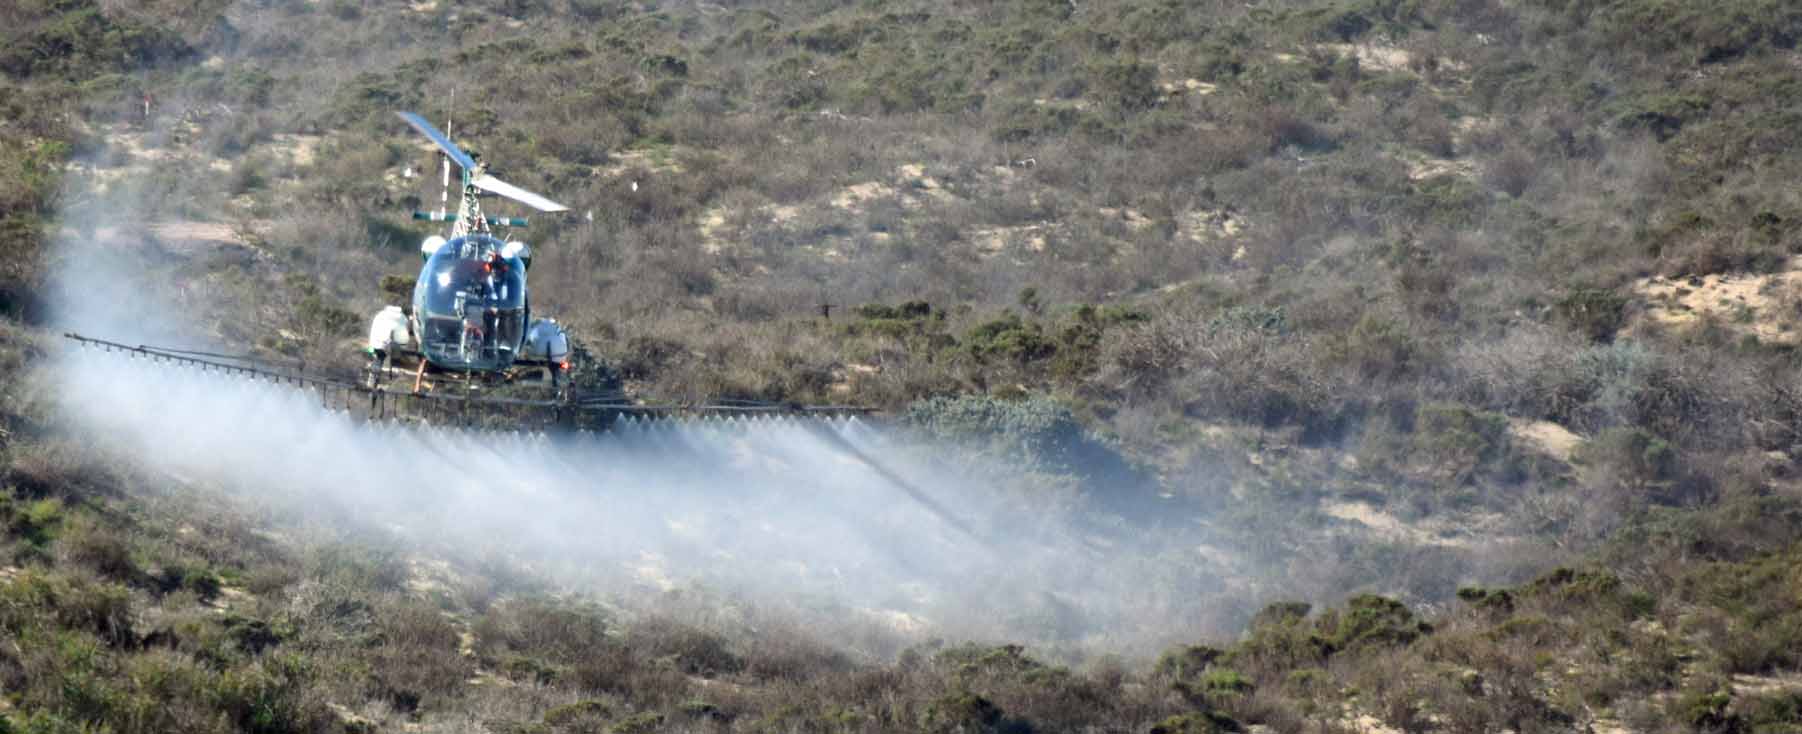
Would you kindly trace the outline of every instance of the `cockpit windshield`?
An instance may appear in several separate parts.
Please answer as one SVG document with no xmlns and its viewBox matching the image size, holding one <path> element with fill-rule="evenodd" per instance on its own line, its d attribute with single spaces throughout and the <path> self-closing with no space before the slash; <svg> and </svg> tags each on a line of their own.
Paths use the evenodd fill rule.
<svg viewBox="0 0 1802 734">
<path fill-rule="evenodd" d="M 523 339 L 526 313 L 525 267 L 521 261 L 501 255 L 502 241 L 485 235 L 471 235 L 447 241 L 427 260 L 415 290 L 414 303 L 423 332 L 421 341 L 426 357 L 440 366 L 482 370 L 506 368 L 513 362 Z"/>
</svg>

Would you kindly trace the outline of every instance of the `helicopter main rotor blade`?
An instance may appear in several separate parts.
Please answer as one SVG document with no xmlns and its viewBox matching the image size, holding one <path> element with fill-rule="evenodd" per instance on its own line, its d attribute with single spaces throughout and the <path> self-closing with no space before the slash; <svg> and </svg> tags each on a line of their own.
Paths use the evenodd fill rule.
<svg viewBox="0 0 1802 734">
<path fill-rule="evenodd" d="M 414 128 L 428 137 L 455 162 L 463 169 L 467 171 L 473 171 L 476 166 L 475 161 L 449 140 L 447 136 L 417 114 L 410 112 L 401 111 L 396 113 Z"/>
<path fill-rule="evenodd" d="M 568 207 L 552 201 L 547 198 L 505 182 L 491 175 L 483 174 L 470 182 L 476 187 L 520 202 L 544 212 L 558 212 L 567 211 Z"/>
</svg>

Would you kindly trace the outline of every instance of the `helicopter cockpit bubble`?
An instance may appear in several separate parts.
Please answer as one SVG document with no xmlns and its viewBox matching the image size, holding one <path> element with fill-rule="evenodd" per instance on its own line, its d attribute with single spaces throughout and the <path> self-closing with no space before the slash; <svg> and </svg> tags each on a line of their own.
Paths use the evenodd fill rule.
<svg viewBox="0 0 1802 734">
<path fill-rule="evenodd" d="M 523 262 L 501 255 L 502 244 L 497 238 L 478 234 L 452 239 L 428 258 L 415 290 L 414 303 L 422 330 L 421 348 L 427 358 L 442 367 L 476 370 L 494 370 L 509 367 L 517 356 L 525 332 L 526 294 Z"/>
</svg>

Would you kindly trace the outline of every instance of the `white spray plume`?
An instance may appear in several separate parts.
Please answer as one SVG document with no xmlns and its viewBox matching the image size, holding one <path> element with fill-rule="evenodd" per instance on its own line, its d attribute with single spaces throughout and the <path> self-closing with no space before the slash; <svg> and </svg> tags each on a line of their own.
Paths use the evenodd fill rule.
<svg viewBox="0 0 1802 734">
<path fill-rule="evenodd" d="M 318 505 L 426 548 L 503 554 L 560 569 L 603 594 L 654 593 L 658 588 L 699 587 L 786 607 L 858 612 L 924 633 L 1080 647 L 1141 648 L 1200 634 L 1215 573 L 1193 555 L 1160 559 L 1144 547 L 1079 526 L 1073 516 L 1029 492 L 995 490 L 944 463 L 951 456 L 860 420 L 758 419 L 631 424 L 606 433 L 551 437 L 364 422 L 322 407 L 318 395 L 288 386 L 83 349 L 58 369 L 66 416 L 112 448 L 164 469 L 296 505 Z"/>
</svg>

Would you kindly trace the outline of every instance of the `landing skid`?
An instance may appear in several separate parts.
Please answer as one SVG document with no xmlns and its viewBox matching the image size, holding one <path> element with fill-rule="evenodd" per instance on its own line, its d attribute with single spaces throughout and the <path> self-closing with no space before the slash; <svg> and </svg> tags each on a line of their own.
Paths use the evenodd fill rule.
<svg viewBox="0 0 1802 734">
<path fill-rule="evenodd" d="M 371 350 L 369 363 L 364 374 L 364 386 L 371 390 L 406 391 L 418 393 L 451 389 L 464 391 L 489 389 L 504 385 L 520 385 L 542 388 L 547 394 L 559 392 L 568 381 L 559 365 L 518 362 L 508 369 L 497 372 L 448 370 L 436 368 L 415 352 L 391 352 Z"/>
</svg>

